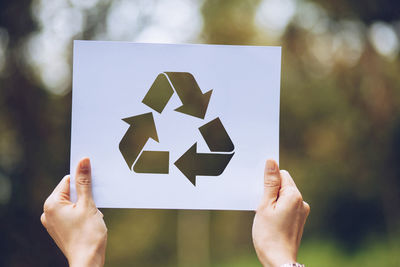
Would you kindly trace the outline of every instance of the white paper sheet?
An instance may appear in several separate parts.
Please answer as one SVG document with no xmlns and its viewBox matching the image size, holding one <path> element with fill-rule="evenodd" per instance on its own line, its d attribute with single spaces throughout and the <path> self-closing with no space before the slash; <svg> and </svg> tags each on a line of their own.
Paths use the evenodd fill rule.
<svg viewBox="0 0 400 267">
<path fill-rule="evenodd" d="M 235 210 L 255 210 L 261 200 L 263 189 L 263 171 L 265 160 L 271 158 L 279 160 L 279 113 L 280 91 L 281 47 L 205 45 L 148 44 L 121 42 L 75 41 L 73 63 L 73 92 L 71 148 L 71 198 L 76 199 L 74 180 L 75 169 L 80 158 L 87 156 L 91 158 L 94 200 L 98 207 L 131 208 L 212 209 Z M 131 125 L 121 119 L 151 112 L 153 117 L 159 143 L 149 138 L 141 151 L 168 151 L 168 174 L 136 173 L 126 161 L 118 146 Z M 212 89 L 204 119 L 176 111 L 183 104 L 172 79 L 168 80 L 174 91 L 161 114 L 142 102 L 158 75 L 166 72 L 186 72 L 192 74 L 203 94 Z M 210 154 L 234 154 L 221 175 L 217 176 L 196 175 L 195 186 L 174 163 L 197 142 L 197 153 L 208 154 L 203 157 L 193 158 L 193 162 Z M 222 123 L 234 146 L 234 152 L 212 152 L 200 132 L 199 127 L 217 118 Z M 201 174 L 203 166 L 191 168 Z M 131 130 L 132 135 L 138 134 Z"/>
</svg>

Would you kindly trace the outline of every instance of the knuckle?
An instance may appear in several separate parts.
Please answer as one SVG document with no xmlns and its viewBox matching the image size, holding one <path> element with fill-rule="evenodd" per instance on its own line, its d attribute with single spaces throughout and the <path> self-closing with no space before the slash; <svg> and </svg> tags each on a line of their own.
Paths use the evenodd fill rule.
<svg viewBox="0 0 400 267">
<path fill-rule="evenodd" d="M 64 192 L 60 192 L 59 195 L 60 193 L 60 198 L 64 200 L 65 199 L 69 199 L 70 197 L 70 195 L 68 193 Z"/>
<path fill-rule="evenodd" d="M 108 230 L 106 226 L 104 225 L 106 224 L 101 224 L 98 226 L 99 228 L 97 232 L 98 232 L 98 238 L 102 240 L 107 240 Z"/>
<path fill-rule="evenodd" d="M 104 222 L 103 218 L 102 218 L 98 221 L 102 222 L 100 223 L 101 227 L 103 233 L 107 234 L 108 230 L 106 224 Z"/>
<path fill-rule="evenodd" d="M 78 175 L 76 179 L 76 183 L 81 186 L 90 186 L 91 184 L 91 179 L 89 175 Z"/>
<path fill-rule="evenodd" d="M 45 228 L 47 225 L 47 223 L 45 218 L 45 214 L 43 212 L 40 218 L 42 224 Z"/>
<path fill-rule="evenodd" d="M 54 201 L 52 200 L 54 199 L 48 198 L 45 202 L 43 208 L 44 213 L 51 213 L 55 210 L 56 206 Z"/>
<path fill-rule="evenodd" d="M 301 194 L 297 189 L 297 188 L 292 187 L 294 188 L 290 188 L 289 193 L 291 198 L 293 202 L 294 203 L 298 204 L 303 203 L 303 199 Z"/>
<path fill-rule="evenodd" d="M 296 194 L 295 192 L 295 198 L 296 202 L 298 202 L 302 203 L 303 201 L 303 199 L 301 194 L 298 190 Z"/>
<path fill-rule="evenodd" d="M 300 193 L 295 193 L 294 198 L 295 203 L 298 204 L 302 204 L 303 200 L 303 199 Z"/>
<path fill-rule="evenodd" d="M 103 231 L 104 230 L 103 234 L 105 237 L 105 239 L 107 239 L 108 231 L 107 227 L 104 225 Z"/>
<path fill-rule="evenodd" d="M 304 209 L 306 214 L 308 215 L 310 212 L 310 205 L 306 202 L 304 202 Z"/>
<path fill-rule="evenodd" d="M 274 176 L 269 176 L 264 179 L 264 186 L 267 187 L 276 187 L 280 186 L 280 179 L 278 177 Z"/>
<path fill-rule="evenodd" d="M 281 176 L 287 178 L 285 179 L 293 180 L 292 176 L 290 174 L 287 170 L 281 170 L 280 172 Z"/>
<path fill-rule="evenodd" d="M 289 172 L 286 170 L 280 170 L 281 175 L 289 175 L 290 176 Z"/>
</svg>

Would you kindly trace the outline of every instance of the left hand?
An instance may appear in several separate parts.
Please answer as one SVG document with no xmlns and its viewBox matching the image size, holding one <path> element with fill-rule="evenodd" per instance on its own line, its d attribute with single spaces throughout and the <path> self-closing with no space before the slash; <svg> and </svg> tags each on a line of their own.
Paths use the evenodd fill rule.
<svg viewBox="0 0 400 267">
<path fill-rule="evenodd" d="M 69 175 L 64 177 L 44 203 L 44 211 L 41 217 L 41 221 L 44 226 L 57 245 L 62 251 L 67 258 L 70 266 L 104 266 L 107 237 L 107 229 L 103 219 L 103 215 L 96 207 L 92 197 L 92 193 L 91 170 L 89 158 L 84 158 L 79 162 L 75 177 L 77 194 L 78 198 L 76 203 L 70 202 L 70 179 Z"/>
</svg>

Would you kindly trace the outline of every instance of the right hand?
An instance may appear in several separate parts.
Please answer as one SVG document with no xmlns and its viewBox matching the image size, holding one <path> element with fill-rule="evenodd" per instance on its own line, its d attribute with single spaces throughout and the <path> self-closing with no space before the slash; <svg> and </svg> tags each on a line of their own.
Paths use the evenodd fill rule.
<svg viewBox="0 0 400 267">
<path fill-rule="evenodd" d="M 268 160 L 264 172 L 264 193 L 262 202 L 256 212 L 253 225 L 253 242 L 259 259 L 263 266 L 277 267 L 287 263 L 295 263 L 306 219 L 310 211 L 310 207 L 303 199 L 292 178 L 288 172 L 283 170 L 281 172 L 276 162 L 272 160 Z"/>
<path fill-rule="evenodd" d="M 70 266 L 104 266 L 107 237 L 107 229 L 103 219 L 103 215 L 96 207 L 92 197 L 91 169 L 89 158 L 84 158 L 79 163 L 77 169 L 75 178 L 76 182 L 76 189 L 78 198 L 76 203 L 70 202 L 70 176 L 65 176 L 44 203 L 44 211 L 41 217 L 41 221 L 44 226 L 57 245 L 67 258 Z"/>
</svg>

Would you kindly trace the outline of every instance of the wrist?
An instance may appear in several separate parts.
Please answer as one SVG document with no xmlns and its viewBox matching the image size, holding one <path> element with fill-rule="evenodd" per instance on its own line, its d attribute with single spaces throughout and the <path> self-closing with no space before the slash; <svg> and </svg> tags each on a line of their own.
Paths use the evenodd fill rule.
<svg viewBox="0 0 400 267">
<path fill-rule="evenodd" d="M 72 267 L 100 267 L 104 266 L 104 257 L 103 253 L 95 252 L 97 251 L 89 252 L 86 251 L 75 255 L 69 259 L 68 258 L 69 266 Z"/>
<path fill-rule="evenodd" d="M 295 263 L 296 261 L 296 257 L 292 257 L 287 255 L 283 255 L 278 253 L 272 253 L 273 256 L 272 257 L 270 256 L 262 255 L 262 257 L 260 257 L 260 260 L 263 266 L 266 267 L 280 267 L 285 264 L 290 263 Z"/>
</svg>

